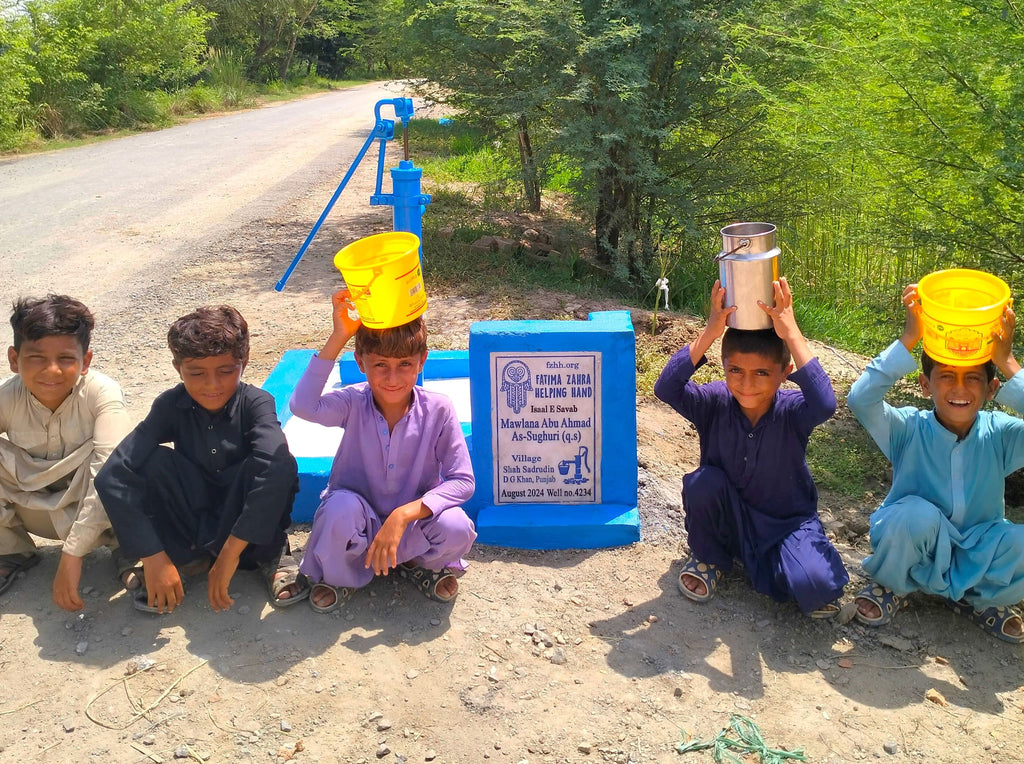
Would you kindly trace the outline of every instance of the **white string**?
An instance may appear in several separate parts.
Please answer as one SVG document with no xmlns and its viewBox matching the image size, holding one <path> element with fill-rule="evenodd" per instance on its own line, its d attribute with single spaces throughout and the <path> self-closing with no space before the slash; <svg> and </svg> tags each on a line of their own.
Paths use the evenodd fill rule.
<svg viewBox="0 0 1024 764">
<path fill-rule="evenodd" d="M 664 295 L 664 309 L 669 310 L 669 283 L 667 278 L 659 278 L 656 282 L 656 288 Z"/>
</svg>

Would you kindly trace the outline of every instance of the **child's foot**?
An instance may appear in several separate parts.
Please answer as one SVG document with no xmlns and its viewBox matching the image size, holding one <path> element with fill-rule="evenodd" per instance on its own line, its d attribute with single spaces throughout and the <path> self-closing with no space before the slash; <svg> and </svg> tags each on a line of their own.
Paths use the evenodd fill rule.
<svg viewBox="0 0 1024 764">
<path fill-rule="evenodd" d="M 352 589 L 348 587 L 337 587 L 321 582 L 312 585 L 309 597 L 311 608 L 317 613 L 329 613 L 335 611 L 351 597 Z"/>
<path fill-rule="evenodd" d="M 714 595 L 723 572 L 717 565 L 699 562 L 691 556 L 684 563 L 678 579 L 678 587 L 685 596 L 694 601 L 703 602 L 710 600 Z"/>
<path fill-rule="evenodd" d="M 8 590 L 16 580 L 19 573 L 27 570 L 40 562 L 41 558 L 39 554 L 32 553 L 28 555 L 16 554 L 4 555 L 0 556 L 0 594 Z"/>
<path fill-rule="evenodd" d="M 966 616 L 986 632 L 1000 640 L 1015 644 L 1024 643 L 1024 620 L 1019 612 L 1014 608 L 1006 606 L 991 606 L 987 608 L 977 609 L 965 601 L 949 602 L 950 606 L 958 613 Z"/>
<path fill-rule="evenodd" d="M 838 599 L 811 611 L 807 614 L 811 619 L 822 620 L 834 618 L 840 613 L 841 609 L 840 600 Z"/>
<path fill-rule="evenodd" d="M 459 584 L 454 572 L 450 569 L 446 568 L 436 571 L 407 563 L 401 563 L 396 570 L 399 576 L 413 582 L 428 598 L 438 602 L 451 602 L 456 596 L 459 590 Z"/>
<path fill-rule="evenodd" d="M 275 562 L 261 567 L 261 571 L 265 578 L 267 585 L 270 604 L 276 607 L 288 607 L 308 598 L 310 591 L 309 581 L 299 571 L 299 566 L 296 560 L 290 555 L 283 555 Z"/>
<path fill-rule="evenodd" d="M 906 603 L 905 599 L 890 589 L 879 584 L 869 584 L 857 594 L 854 601 L 857 605 L 856 619 L 867 626 L 876 627 L 889 623 L 895 615 Z"/>
<path fill-rule="evenodd" d="M 127 591 L 131 592 L 141 588 L 144 584 L 144 569 L 139 560 L 125 557 L 115 553 L 114 562 L 118 579 Z"/>
</svg>

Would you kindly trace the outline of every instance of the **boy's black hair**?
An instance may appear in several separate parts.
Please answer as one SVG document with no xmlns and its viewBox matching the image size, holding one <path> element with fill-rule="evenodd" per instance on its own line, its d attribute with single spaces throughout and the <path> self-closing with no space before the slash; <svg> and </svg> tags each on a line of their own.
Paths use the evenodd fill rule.
<svg viewBox="0 0 1024 764">
<path fill-rule="evenodd" d="M 170 327 L 167 339 L 175 364 L 179 364 L 186 358 L 197 359 L 226 354 L 243 363 L 249 360 L 249 334 L 246 321 L 236 309 L 228 305 L 214 306 L 204 306 L 176 320 Z"/>
<path fill-rule="evenodd" d="M 373 329 L 360 325 L 355 334 L 355 354 L 362 356 L 368 353 L 391 358 L 403 358 L 411 356 L 420 356 L 427 351 L 427 331 L 425 322 L 421 316 L 408 323 L 387 329 Z"/>
<path fill-rule="evenodd" d="M 932 358 L 922 349 L 921 361 L 922 373 L 929 379 L 932 372 L 935 367 L 937 362 Z M 996 376 L 996 366 L 991 359 L 982 364 L 986 374 L 987 382 L 991 382 Z"/>
<path fill-rule="evenodd" d="M 88 351 L 91 337 L 91 332 L 95 324 L 93 314 L 82 302 L 65 295 L 50 294 L 42 298 L 21 298 L 14 302 L 10 321 L 13 331 L 13 346 L 17 352 L 24 341 L 35 341 L 48 336 L 62 335 L 75 337 L 84 353 Z"/>
<path fill-rule="evenodd" d="M 759 355 L 779 364 L 783 369 L 790 363 L 791 355 L 786 343 L 778 336 L 773 328 L 760 330 L 743 330 L 727 328 L 722 338 L 722 354 L 723 360 L 729 357 L 732 353 L 747 353 Z"/>
</svg>

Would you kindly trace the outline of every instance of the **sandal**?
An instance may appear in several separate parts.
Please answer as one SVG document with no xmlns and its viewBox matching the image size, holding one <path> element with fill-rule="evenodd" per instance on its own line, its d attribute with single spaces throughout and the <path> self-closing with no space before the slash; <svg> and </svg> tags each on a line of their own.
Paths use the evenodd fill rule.
<svg viewBox="0 0 1024 764">
<path fill-rule="evenodd" d="M 989 634 L 1003 641 L 1014 644 L 1024 644 L 1024 633 L 1017 635 L 1010 634 L 1006 630 L 1007 623 L 1015 618 L 1024 622 L 1021 613 L 1013 607 L 1007 606 L 992 606 L 982 609 L 977 609 L 963 600 L 956 602 L 949 600 L 948 604 L 956 612 L 967 617 Z"/>
<path fill-rule="evenodd" d="M 264 577 L 267 588 L 269 601 L 271 605 L 277 608 L 285 608 L 300 602 L 308 597 L 311 589 L 306 576 L 300 573 L 298 562 L 290 555 L 281 555 L 278 559 L 260 567 L 260 572 Z M 298 586 L 297 590 L 288 597 L 284 598 L 280 596 L 285 590 L 293 586 Z"/>
<path fill-rule="evenodd" d="M 836 617 L 841 611 L 840 601 L 838 599 L 830 603 L 824 605 L 807 613 L 811 619 L 820 620 L 830 619 Z"/>
<path fill-rule="evenodd" d="M 307 592 L 311 608 L 318 613 L 325 614 L 330 613 L 336 610 L 345 602 L 350 598 L 353 590 L 348 587 L 336 587 L 323 582 L 313 583 L 313 585 Z M 322 592 L 328 590 L 335 596 L 329 605 L 318 605 L 314 598 L 318 591 Z"/>
<path fill-rule="evenodd" d="M 684 563 L 677 581 L 678 587 L 683 595 L 696 602 L 706 602 L 714 597 L 717 586 L 723 575 L 721 569 L 714 564 L 700 562 L 691 556 Z M 706 593 L 700 594 L 686 587 L 683 579 L 688 576 L 694 578 L 704 584 Z"/>
<path fill-rule="evenodd" d="M 41 561 L 41 556 L 37 553 L 32 553 L 28 556 L 21 554 L 12 554 L 0 556 L 0 566 L 6 569 L 6 573 L 0 580 L 0 594 L 6 592 L 14 583 L 19 573 L 26 571 L 37 564 Z"/>
<path fill-rule="evenodd" d="M 417 565 L 413 566 L 402 563 L 397 568 L 397 572 L 400 577 L 414 583 L 424 594 L 428 598 L 434 601 L 444 603 L 453 601 L 458 593 L 458 589 L 452 594 L 446 596 L 438 590 L 439 583 L 446 578 L 451 578 L 457 580 L 453 571 L 448 568 L 443 568 L 437 572 Z"/>
<path fill-rule="evenodd" d="M 117 579 L 126 591 L 132 592 L 142 587 L 143 583 L 144 567 L 138 559 L 129 558 L 115 552 L 113 559 Z"/>
<path fill-rule="evenodd" d="M 867 586 L 856 595 L 854 601 L 862 599 L 868 601 L 879 608 L 880 614 L 874 618 L 863 615 L 858 607 L 855 617 L 860 623 L 872 627 L 878 627 L 889 623 L 900 609 L 906 606 L 907 602 L 905 597 L 898 595 L 890 589 L 877 583 L 872 583 Z"/>
</svg>

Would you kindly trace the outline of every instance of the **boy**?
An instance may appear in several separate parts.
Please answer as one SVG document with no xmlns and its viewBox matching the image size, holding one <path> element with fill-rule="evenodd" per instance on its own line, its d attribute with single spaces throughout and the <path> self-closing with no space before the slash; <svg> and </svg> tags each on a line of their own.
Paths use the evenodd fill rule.
<svg viewBox="0 0 1024 764">
<path fill-rule="evenodd" d="M 1024 376 L 1011 351 L 1016 316 L 1008 306 L 1003 314 L 990 362 L 965 367 L 939 364 L 922 351 L 920 384 L 924 394 L 933 400 L 934 410 L 925 411 L 912 407 L 895 408 L 884 402 L 884 394 L 916 365 L 911 352 L 922 338 L 921 308 L 916 283 L 905 288 L 902 298 L 906 309 L 905 330 L 899 339 L 872 361 L 850 390 L 847 404 L 894 467 L 892 487 L 881 506 L 871 516 L 870 537 L 872 552 L 862 564 L 874 582 L 856 596 L 858 621 L 876 627 L 889 622 L 912 590 L 939 596 L 997 638 L 1014 643 L 1024 642 L 1024 624 L 1019 613 L 1009 606 L 1024 598 L 1024 526 L 1009 523 L 1004 516 L 1004 478 L 1024 465 L 1024 421 L 1001 412 L 981 411 L 986 402 L 993 399 L 1019 412 L 1024 411 Z M 997 398 L 996 367 L 1007 379 Z"/>
<path fill-rule="evenodd" d="M 724 307 L 725 289 L 715 281 L 708 324 L 699 337 L 671 358 L 655 386 L 655 394 L 696 425 L 700 440 L 700 467 L 683 478 L 683 503 L 691 556 L 684 564 L 677 584 L 685 596 L 699 602 L 710 600 L 724 571 L 730 570 L 735 558 L 741 559 L 754 589 L 779 601 L 795 600 L 803 613 L 815 618 L 830 618 L 840 611 L 837 602 L 848 579 L 840 557 L 826 537 L 816 512 L 817 492 L 804 456 L 811 431 L 834 413 L 837 404 L 830 381 L 795 323 L 789 286 L 784 277 L 774 284 L 775 308 L 757 303 L 771 318 L 774 328 L 760 331 L 725 330 L 728 317 L 737 307 Z M 705 353 L 724 331 L 721 356 L 726 380 L 697 386 L 689 377 L 706 361 Z M 787 376 L 799 385 L 800 391 L 778 390 Z"/>
<path fill-rule="evenodd" d="M 370 330 L 348 316 L 351 303 L 346 289 L 332 296 L 333 330 L 320 353 L 312 358 L 289 403 L 294 415 L 327 426 L 343 426 L 346 432 L 336 455 L 321 506 L 317 509 L 301 569 L 314 583 L 310 601 L 315 612 L 335 611 L 356 587 L 367 585 L 375 575 L 387 575 L 391 569 L 413 582 L 431 599 L 447 603 L 457 595 L 458 583 L 453 571 L 465 569 L 464 556 L 477 536 L 472 523 L 460 506 L 472 496 L 475 486 L 469 454 L 454 407 L 448 398 L 415 385 L 427 357 L 426 328 L 421 318 L 392 329 Z M 335 359 L 354 335 L 356 362 L 368 381 L 321 395 Z"/>
<path fill-rule="evenodd" d="M 119 385 L 90 367 L 93 352 L 88 348 L 95 318 L 84 304 L 70 297 L 52 294 L 40 299 L 21 298 L 14 304 L 11 319 L 14 345 L 8 349 L 9 366 L 16 375 L 0 384 L 0 441 L 0 593 L 10 588 L 18 574 L 41 560 L 28 533 L 64 542 L 53 585 L 53 601 L 62 608 L 73 612 L 85 606 L 78 592 L 84 556 L 100 545 L 118 546 L 93 482 L 97 471 L 131 427 Z"/>
<path fill-rule="evenodd" d="M 209 570 L 207 595 L 215 612 L 230 609 L 229 584 L 237 568 L 259 569 L 266 582 L 271 604 L 280 607 L 291 605 L 309 594 L 289 553 L 286 532 L 297 483 L 297 464 L 288 450 L 271 394 L 239 380 L 250 356 L 247 323 L 234 307 L 201 307 L 173 323 L 167 336 L 173 363 L 183 383 L 157 396 L 148 415 L 121 443 L 96 479 L 97 488 L 125 550 L 142 561 L 142 587 L 134 597 L 135 607 L 146 612 L 172 612 L 185 596 L 181 576 Z"/>
</svg>

